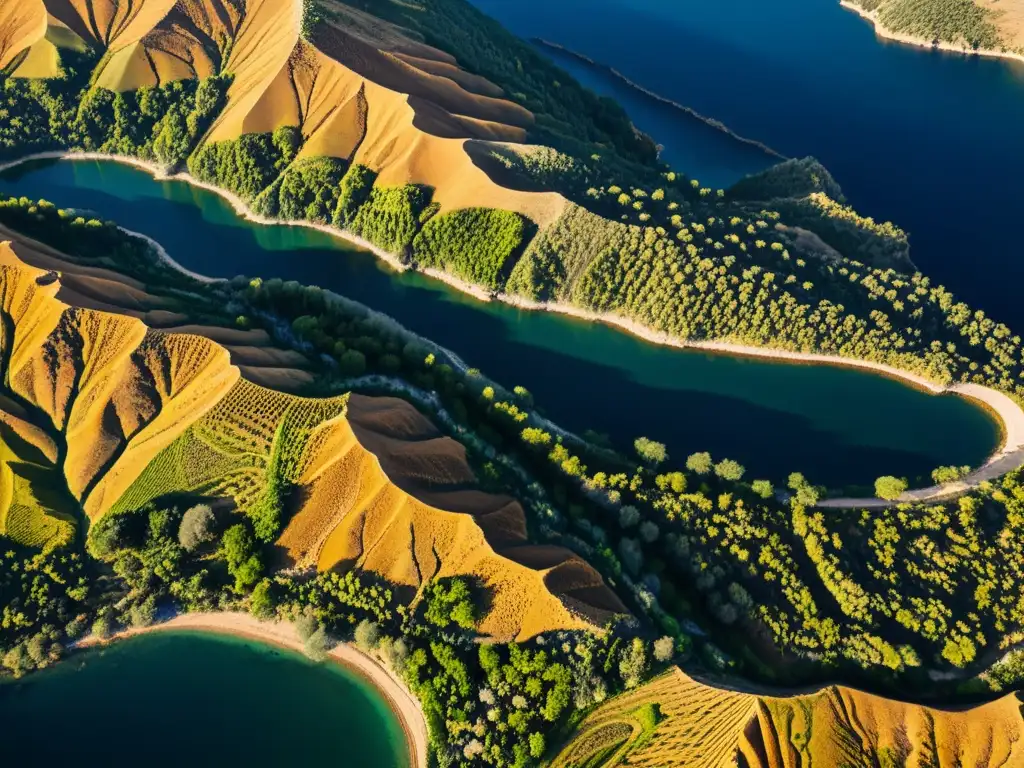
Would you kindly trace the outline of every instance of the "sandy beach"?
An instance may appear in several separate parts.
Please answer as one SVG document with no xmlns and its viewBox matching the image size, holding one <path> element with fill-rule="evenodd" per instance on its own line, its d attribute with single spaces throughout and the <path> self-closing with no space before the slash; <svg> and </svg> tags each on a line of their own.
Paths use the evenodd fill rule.
<svg viewBox="0 0 1024 768">
<path fill-rule="evenodd" d="M 280 622 L 263 622 L 246 613 L 220 612 L 181 614 L 168 621 L 143 628 L 123 630 L 106 640 L 89 637 L 78 643 L 76 647 L 87 648 L 129 637 L 152 632 L 176 630 L 200 631 L 235 635 L 302 652 L 303 644 L 292 624 Z M 418 768 L 426 768 L 428 752 L 426 723 L 419 703 L 400 680 L 380 663 L 350 644 L 338 644 L 329 654 L 330 659 L 360 674 L 379 690 L 385 697 L 400 720 L 405 733 L 412 764 Z"/>
<path fill-rule="evenodd" d="M 597 313 L 559 302 L 538 302 L 521 296 L 488 291 L 436 269 L 421 269 L 422 273 L 483 301 L 499 301 L 524 310 L 552 312 L 590 322 L 598 322 L 615 327 L 650 343 L 674 348 L 800 364 L 822 364 L 854 368 L 887 376 L 936 395 L 953 394 L 971 399 L 986 409 L 1001 424 L 1002 442 L 986 463 L 960 481 L 907 492 L 900 501 L 928 501 L 955 495 L 1024 465 L 1024 409 L 1003 392 L 982 385 L 957 383 L 946 386 L 914 373 L 882 363 L 821 353 L 809 353 L 716 340 L 702 341 L 684 340 L 646 327 L 631 319 L 617 315 Z M 259 224 L 311 228 L 345 240 L 372 253 L 400 273 L 411 268 L 394 255 L 349 232 L 324 224 L 273 219 L 257 215 L 237 196 L 213 185 L 198 181 L 186 173 L 169 175 L 158 165 L 130 157 L 92 153 L 56 151 L 35 154 L 0 165 L 0 172 L 34 160 L 47 159 L 113 161 L 130 165 L 150 173 L 156 180 L 178 180 L 203 189 L 224 198 L 241 218 Z M 214 279 L 183 269 L 158 243 L 143 235 L 124 229 L 130 234 L 142 237 L 155 246 L 160 258 L 169 265 L 198 280 L 210 281 Z M 876 506 L 890 504 L 877 498 L 823 500 L 822 506 L 839 507 Z"/>
<path fill-rule="evenodd" d="M 914 36 L 893 32 L 885 27 L 879 20 L 877 11 L 867 11 L 849 0 L 840 0 L 840 5 L 862 17 L 873 25 L 877 36 L 884 39 L 922 48 L 938 50 L 970 56 L 976 56 L 1008 59 L 1024 62 L 1024 55 L 1009 51 L 1005 52 L 993 49 L 974 49 L 943 42 L 937 42 Z"/>
</svg>

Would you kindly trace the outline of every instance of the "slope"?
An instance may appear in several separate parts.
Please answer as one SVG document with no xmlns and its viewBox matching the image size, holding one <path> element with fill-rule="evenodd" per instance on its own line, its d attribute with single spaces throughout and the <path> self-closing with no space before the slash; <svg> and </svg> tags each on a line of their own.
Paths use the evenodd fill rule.
<svg viewBox="0 0 1024 768">
<path fill-rule="evenodd" d="M 609 701 L 586 718 L 552 764 L 553 768 L 585 765 L 594 767 L 626 764 L 651 768 L 723 768 L 733 765 L 770 768 L 801 768 L 805 766 L 847 766 L 851 768 L 874 768 L 879 765 L 931 766 L 939 768 L 958 766 L 1014 766 L 1024 764 L 1024 719 L 1021 714 L 1021 702 L 1015 694 L 981 705 L 959 710 L 939 709 L 895 701 L 840 686 L 830 686 L 814 693 L 780 697 L 723 689 L 692 679 L 677 667 L 638 689 Z"/>
<path fill-rule="evenodd" d="M 528 545 L 523 511 L 515 500 L 474 491 L 475 479 L 459 443 L 439 435 L 429 421 L 404 401 L 345 395 L 326 399 L 301 398 L 264 388 L 243 378 L 223 347 L 197 335 L 151 330 L 134 317 L 72 306 L 61 300 L 62 275 L 25 264 L 9 242 L 0 244 L 0 360 L 4 374 L 0 404 L 0 529 L 36 546 L 68 540 L 73 509 L 80 506 L 94 522 L 108 512 L 135 509 L 163 497 L 202 497 L 248 515 L 269 541 L 290 518 L 279 542 L 284 558 L 328 569 L 372 571 L 415 590 L 433 578 L 462 575 L 478 585 L 485 608 L 480 632 L 498 638 L 528 637 L 546 631 L 597 626 L 624 608 L 592 569 L 567 550 Z M 66 488 L 59 497 L 43 491 Z M 87 275 L 98 281 L 100 269 Z"/>
</svg>

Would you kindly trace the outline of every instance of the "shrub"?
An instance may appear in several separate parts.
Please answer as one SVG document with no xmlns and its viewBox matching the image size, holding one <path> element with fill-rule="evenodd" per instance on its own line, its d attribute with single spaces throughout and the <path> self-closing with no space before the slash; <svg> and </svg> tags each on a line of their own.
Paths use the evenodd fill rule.
<svg viewBox="0 0 1024 768">
<path fill-rule="evenodd" d="M 184 513 L 179 527 L 178 536 L 179 543 L 187 551 L 192 552 L 201 544 L 211 540 L 214 536 L 213 529 L 215 518 L 211 508 L 207 505 L 201 504 L 191 508 Z"/>
<path fill-rule="evenodd" d="M 649 439 L 645 437 L 639 437 L 634 442 L 635 449 L 639 457 L 644 461 L 653 466 L 656 466 L 666 461 L 668 457 L 666 446 L 663 444 Z"/>
<path fill-rule="evenodd" d="M 908 483 L 905 479 L 901 479 L 890 476 L 881 476 L 875 482 L 875 493 L 877 497 L 885 500 L 892 501 L 899 499 L 908 488 Z"/>
<path fill-rule="evenodd" d="M 710 453 L 704 452 L 691 454 L 687 459 L 686 464 L 687 469 L 700 475 L 708 474 L 712 470 L 713 464 Z"/>
</svg>

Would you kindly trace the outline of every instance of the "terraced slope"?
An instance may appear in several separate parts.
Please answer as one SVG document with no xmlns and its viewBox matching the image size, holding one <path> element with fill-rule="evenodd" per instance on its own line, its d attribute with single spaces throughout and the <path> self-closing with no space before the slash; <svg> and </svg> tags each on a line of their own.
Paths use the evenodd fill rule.
<svg viewBox="0 0 1024 768">
<path fill-rule="evenodd" d="M 450 55 L 409 38 L 401 29 L 341 4 L 328 4 L 327 20 L 318 27 L 312 43 L 300 38 L 301 0 L 100 0 L 44 0 L 52 24 L 61 23 L 106 55 L 94 83 L 119 92 L 176 80 L 229 72 L 234 77 L 226 106 L 207 136 L 209 142 L 230 140 L 249 133 L 267 132 L 284 125 L 299 126 L 305 140 L 301 157 L 329 156 L 365 165 L 379 173 L 379 185 L 423 184 L 435 188 L 434 199 L 445 210 L 482 206 L 519 212 L 543 227 L 557 218 L 566 202 L 559 194 L 513 191 L 493 181 L 470 157 L 483 149 L 474 142 L 523 142 L 535 118 L 528 110 L 504 98 L 500 87 L 462 70 Z M 21 37 L 13 34 L 20 25 L 0 19 L 0 32 L 14 35 L 8 56 L 18 55 Z"/>
<path fill-rule="evenodd" d="M 1024 766 L 1024 724 L 1019 697 L 1011 694 L 991 703 L 960 710 L 944 710 L 899 702 L 834 685 L 811 694 L 777 697 L 720 689 L 694 680 L 676 668 L 640 688 L 610 701 L 584 720 L 576 734 L 553 762 L 553 768 L 612 766 L 622 764 L 652 768 L 725 768 L 729 766 L 776 768 L 804 768 L 808 766 L 845 766 L 849 768 L 876 768 L 880 765 L 950 768 L 957 766 Z"/>
<path fill-rule="evenodd" d="M 278 543 L 282 558 L 293 564 L 313 565 L 322 570 L 369 570 L 416 591 L 432 578 L 465 576 L 488 595 L 480 632 L 504 640 L 552 630 L 593 627 L 625 609 L 593 569 L 567 550 L 528 545 L 523 511 L 515 500 L 479 492 L 461 445 L 439 434 L 428 420 L 402 400 L 347 395 L 328 399 L 302 398 L 265 388 L 242 377 L 227 349 L 200 335 L 149 329 L 137 317 L 68 305 L 63 278 L 57 271 L 27 265 L 9 242 L 0 246 L 0 533 L 34 546 L 56 547 L 73 537 L 79 508 L 94 522 L 107 512 L 133 509 L 165 496 L 201 497 L 251 516 L 257 529 L 273 534 L 286 522 Z M 142 300 L 126 283 L 104 289 L 103 270 L 80 270 L 69 279 L 111 301 L 120 293 Z M 55 256 L 16 246 L 54 268 L 62 264 Z"/>
</svg>

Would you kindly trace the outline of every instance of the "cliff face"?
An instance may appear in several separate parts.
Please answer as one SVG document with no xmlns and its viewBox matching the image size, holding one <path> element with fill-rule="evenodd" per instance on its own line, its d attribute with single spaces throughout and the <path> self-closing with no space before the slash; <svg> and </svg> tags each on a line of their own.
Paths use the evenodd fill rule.
<svg viewBox="0 0 1024 768">
<path fill-rule="evenodd" d="M 53 548 L 69 541 L 84 512 L 93 522 L 112 511 L 135 509 L 173 493 L 202 497 L 251 515 L 276 482 L 290 487 L 278 549 L 285 563 L 316 566 L 319 570 L 368 570 L 409 589 L 410 596 L 431 579 L 466 577 L 488 596 L 479 631 L 500 640 L 525 639 L 550 630 L 597 627 L 625 609 L 592 568 L 567 549 L 528 544 L 524 511 L 516 500 L 474 490 L 475 478 L 460 444 L 439 434 L 429 421 L 403 400 L 352 395 L 325 399 L 302 398 L 265 388 L 245 378 L 233 358 L 252 358 L 252 349 L 236 346 L 231 351 L 208 338 L 223 331 L 195 326 L 195 334 L 152 329 L 130 314 L 146 299 L 129 284 L 107 285 L 99 272 L 62 276 L 57 256 L 2 242 L 0 254 L 0 531 L 29 545 Z M 107 311 L 71 305 L 86 284 Z M 119 301 L 136 308 L 121 311 Z"/>
</svg>

